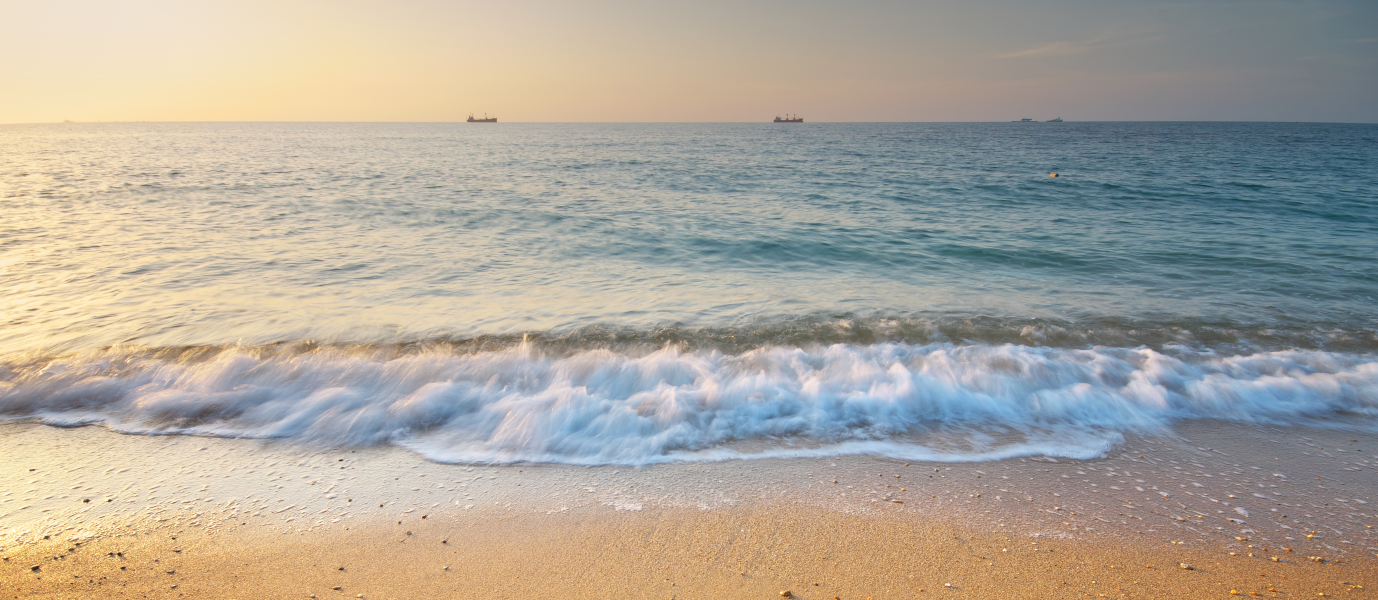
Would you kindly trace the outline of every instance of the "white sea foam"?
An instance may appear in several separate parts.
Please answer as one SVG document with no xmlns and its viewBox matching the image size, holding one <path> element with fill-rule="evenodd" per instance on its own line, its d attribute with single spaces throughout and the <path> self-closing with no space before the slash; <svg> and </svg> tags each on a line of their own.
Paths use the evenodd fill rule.
<svg viewBox="0 0 1378 600">
<path fill-rule="evenodd" d="M 1055 349 L 1013 345 L 890 344 L 760 348 L 740 354 L 665 349 L 645 354 L 596 349 L 551 356 L 524 344 L 504 350 L 462 354 L 441 350 L 400 355 L 367 348 L 330 348 L 304 352 L 271 352 L 250 348 L 224 348 L 192 359 L 162 358 L 156 353 L 114 350 L 65 357 L 39 364 L 6 366 L 0 388 L 0 415 L 8 419 L 37 418 L 54 425 L 100 424 L 125 433 L 277 438 L 326 445 L 400 444 L 435 460 L 454 462 L 544 461 L 589 464 L 644 464 L 657 462 L 868 453 L 917 460 L 988 460 L 1028 454 L 1087 458 L 1103 454 L 1126 432 L 1156 432 L 1174 420 L 1207 418 L 1277 424 L 1325 420 L 1369 428 L 1378 423 L 1378 357 L 1299 350 L 1224 357 L 1206 354 L 1165 354 L 1146 348 Z"/>
</svg>

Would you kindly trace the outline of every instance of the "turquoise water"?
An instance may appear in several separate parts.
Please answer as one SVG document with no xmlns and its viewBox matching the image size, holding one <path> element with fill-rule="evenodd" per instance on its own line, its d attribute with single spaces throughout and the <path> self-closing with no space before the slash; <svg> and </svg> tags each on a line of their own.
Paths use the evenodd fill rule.
<svg viewBox="0 0 1378 600">
<path fill-rule="evenodd" d="M 0 413 L 61 424 L 100 423 L 125 431 L 301 438 L 333 444 L 400 443 L 445 460 L 543 460 L 640 463 L 712 454 L 742 440 L 783 439 L 824 453 L 864 442 L 870 452 L 940 452 L 971 457 L 999 448 L 1057 453 L 1043 438 L 1067 442 L 1068 454 L 1099 452 L 1119 434 L 1193 417 L 1372 424 L 1378 398 L 1378 126 L 1252 123 L 740 124 L 460 124 L 81 124 L 0 126 Z M 1015 431 L 1019 443 L 962 441 L 944 449 L 913 436 L 973 427 Z"/>
</svg>

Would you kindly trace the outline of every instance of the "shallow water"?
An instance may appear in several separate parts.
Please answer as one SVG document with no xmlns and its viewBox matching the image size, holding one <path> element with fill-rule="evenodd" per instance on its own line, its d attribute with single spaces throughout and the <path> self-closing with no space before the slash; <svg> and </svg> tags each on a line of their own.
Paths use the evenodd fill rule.
<svg viewBox="0 0 1378 600">
<path fill-rule="evenodd" d="M 1094 454 L 1128 431 L 1152 431 L 1174 420 L 1199 418 L 1372 427 L 1378 410 L 1378 168 L 1378 127 L 1368 125 L 1192 123 L 620 125 L 316 124 L 83 124 L 0 126 L 0 415 L 64 424 L 97 422 L 122 431 L 292 438 L 330 444 L 399 443 L 436 459 L 640 463 L 730 456 L 734 442 L 781 442 L 767 451 L 928 453 L 976 458 L 1013 453 Z M 959 452 L 916 441 L 934 432 L 957 435 Z"/>
</svg>

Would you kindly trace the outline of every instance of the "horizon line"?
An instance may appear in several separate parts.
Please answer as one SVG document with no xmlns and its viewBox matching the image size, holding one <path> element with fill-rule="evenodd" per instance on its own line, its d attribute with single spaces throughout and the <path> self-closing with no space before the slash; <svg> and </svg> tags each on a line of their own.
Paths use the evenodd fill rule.
<svg viewBox="0 0 1378 600">
<path fill-rule="evenodd" d="M 81 121 L 64 120 L 59 121 L 7 122 L 0 126 L 17 125 L 116 124 L 150 123 L 173 124 L 213 123 L 222 124 L 240 123 L 246 124 L 470 124 L 465 120 L 445 121 L 329 120 L 112 120 Z M 1213 120 L 1191 119 L 1131 120 L 1090 120 L 1080 121 L 1063 119 L 1062 123 L 1285 123 L 1377 125 L 1378 121 L 1323 121 L 1301 120 Z M 707 125 L 720 124 L 779 124 L 772 121 L 756 121 L 501 121 L 493 124 L 701 124 Z M 1048 121 L 991 120 L 990 121 L 805 121 L 797 124 L 979 124 L 1004 123 L 1047 123 Z"/>
</svg>

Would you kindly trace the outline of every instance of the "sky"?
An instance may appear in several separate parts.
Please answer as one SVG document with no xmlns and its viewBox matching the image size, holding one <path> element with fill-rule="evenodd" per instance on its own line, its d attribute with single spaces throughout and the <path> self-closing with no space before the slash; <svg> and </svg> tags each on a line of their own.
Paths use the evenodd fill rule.
<svg viewBox="0 0 1378 600">
<path fill-rule="evenodd" d="M 505 122 L 750 122 L 794 112 L 809 121 L 1001 121 L 1021 118 L 1083 120 L 1185 120 L 1378 122 L 1378 1 L 1372 0 L 1036 0 L 853 0 L 846 2 L 751 0 L 562 0 L 483 2 L 466 0 L 0 0 L 0 123 L 81 121 L 454 121 L 485 112 Z"/>
</svg>

